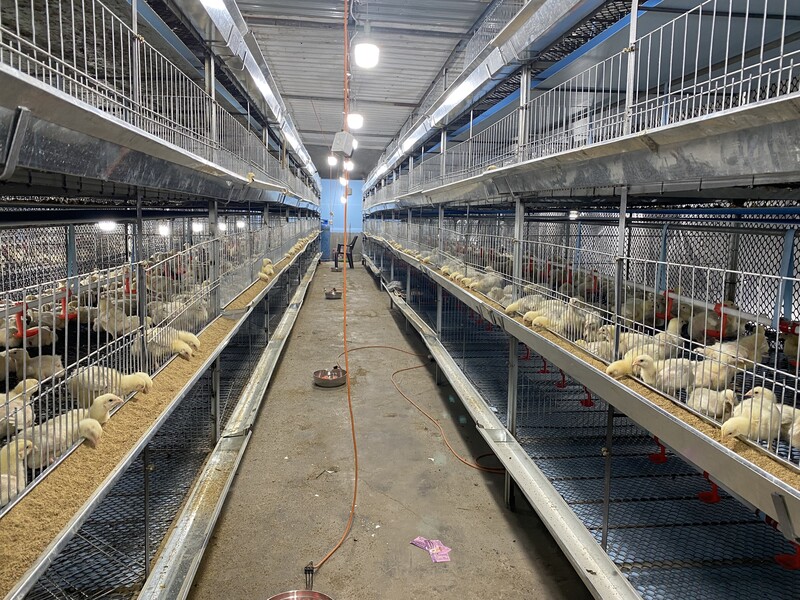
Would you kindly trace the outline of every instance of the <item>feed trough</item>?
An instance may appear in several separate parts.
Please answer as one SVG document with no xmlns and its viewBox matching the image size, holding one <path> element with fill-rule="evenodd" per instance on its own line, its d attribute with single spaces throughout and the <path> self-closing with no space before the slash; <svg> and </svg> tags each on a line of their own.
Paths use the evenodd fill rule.
<svg viewBox="0 0 800 600">
<path fill-rule="evenodd" d="M 335 366 L 331 369 L 324 369 L 315 371 L 313 374 L 314 383 L 318 386 L 323 387 L 338 387 L 342 385 L 346 382 L 346 371 L 337 366 Z"/>
</svg>

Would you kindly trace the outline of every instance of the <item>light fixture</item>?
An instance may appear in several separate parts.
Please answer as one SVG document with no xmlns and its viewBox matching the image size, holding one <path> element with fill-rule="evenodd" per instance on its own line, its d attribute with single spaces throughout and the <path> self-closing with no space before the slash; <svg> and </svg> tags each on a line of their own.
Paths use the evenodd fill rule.
<svg viewBox="0 0 800 600">
<path fill-rule="evenodd" d="M 379 63 L 380 50 L 378 46 L 374 44 L 370 36 L 370 24 L 366 23 L 364 29 L 364 33 L 360 40 L 354 47 L 354 57 L 356 65 L 362 68 L 369 69 L 374 68 Z"/>
<path fill-rule="evenodd" d="M 578 211 L 573 210 L 569 212 L 569 219 L 572 220 L 576 220 L 578 217 Z"/>
<path fill-rule="evenodd" d="M 402 144 L 402 148 L 403 152 L 406 152 L 412 148 L 414 143 L 412 139 L 408 137 Z"/>
<path fill-rule="evenodd" d="M 193 222 L 191 226 L 192 231 L 195 233 L 199 233 L 203 231 L 204 227 L 203 223 L 199 222 Z"/>
<path fill-rule="evenodd" d="M 327 158 L 328 165 L 332 167 L 337 165 L 338 164 L 338 160 L 336 156 L 330 155 Z"/>
<path fill-rule="evenodd" d="M 347 202 L 347 197 L 343 195 L 340 199 L 341 204 L 346 204 Z"/>
<path fill-rule="evenodd" d="M 362 128 L 364 123 L 364 119 L 362 115 L 358 113 L 348 113 L 346 118 L 347 124 L 350 129 L 356 130 Z"/>
<path fill-rule="evenodd" d="M 158 226 L 158 231 L 161 236 L 165 237 L 169 236 L 171 232 L 171 227 L 167 224 L 162 224 Z"/>
<path fill-rule="evenodd" d="M 347 185 L 347 180 L 343 175 L 339 177 L 339 181 L 338 179 L 340 185 L 345 186 Z"/>
<path fill-rule="evenodd" d="M 348 160 L 344 161 L 343 163 L 343 167 L 346 171 L 351 172 L 353 171 L 355 166 L 353 162 L 354 161 L 348 159 Z"/>
<path fill-rule="evenodd" d="M 353 150 L 356 150 L 358 147 L 358 140 L 354 138 L 353 139 L 352 141 L 353 145 Z"/>
<path fill-rule="evenodd" d="M 97 227 L 102 231 L 108 232 L 116 230 L 117 224 L 115 221 L 105 220 L 97 223 Z"/>
<path fill-rule="evenodd" d="M 377 173 L 379 176 L 382 175 L 388 171 L 388 166 L 384 163 L 379 166 L 377 170 Z"/>
<path fill-rule="evenodd" d="M 227 230 L 227 224 L 224 222 L 219 222 L 217 225 L 218 230 L 223 232 Z"/>
<path fill-rule="evenodd" d="M 245 221 L 243 220 L 237 220 L 236 223 L 236 227 L 239 229 L 245 229 L 247 225 Z"/>
</svg>

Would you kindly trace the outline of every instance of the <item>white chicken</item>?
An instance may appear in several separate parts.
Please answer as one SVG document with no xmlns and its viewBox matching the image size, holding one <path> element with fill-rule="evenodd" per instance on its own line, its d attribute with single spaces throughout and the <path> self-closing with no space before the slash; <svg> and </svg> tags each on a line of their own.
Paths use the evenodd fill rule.
<svg viewBox="0 0 800 600">
<path fill-rule="evenodd" d="M 18 497 L 24 489 L 27 483 L 28 458 L 34 450 L 34 444 L 29 440 L 14 440 L 7 445 L 0 448 L 0 507 L 4 506 Z"/>
<path fill-rule="evenodd" d="M 739 361 L 760 361 L 769 348 L 764 327 L 759 325 L 754 333 L 748 336 L 739 337 L 737 340 L 733 341 L 717 343 L 697 350 L 697 352 L 710 359 L 730 364 L 733 364 Z"/>
<path fill-rule="evenodd" d="M 36 357 L 31 357 L 25 348 L 15 348 L 7 351 L 7 358 L 11 360 L 15 363 L 15 370 L 18 375 L 36 379 L 42 381 L 51 377 L 55 379 L 62 377 L 65 372 L 61 357 L 57 355 L 43 355 Z"/>
<path fill-rule="evenodd" d="M 760 387 L 756 387 L 745 394 L 745 399 L 734 408 L 731 417 L 723 423 L 721 431 L 722 440 L 726 441 L 735 436 L 742 435 L 756 441 L 761 440 L 770 442 L 779 436 L 782 422 L 782 415 L 775 402 L 775 396 L 770 390 Z"/>
<path fill-rule="evenodd" d="M 716 360 L 708 358 L 702 361 L 694 361 L 695 383 L 696 386 L 716 390 L 721 390 L 727 388 L 732 382 L 737 372 L 737 366 Z"/>
<path fill-rule="evenodd" d="M 25 430 L 17 435 L 17 439 L 25 439 L 33 442 L 34 450 L 28 458 L 28 466 L 34 469 L 39 469 L 51 464 L 64 453 L 80 438 L 85 438 L 88 445 L 95 448 L 102 434 L 102 427 L 98 421 L 90 417 L 85 417 L 85 410 L 79 409 L 74 409 L 46 421 L 34 427 Z"/>
<path fill-rule="evenodd" d="M 785 404 L 778 407 L 781 413 L 781 439 L 788 442 L 795 447 L 800 447 L 800 409 Z"/>
<path fill-rule="evenodd" d="M 171 327 L 162 326 L 149 328 L 145 334 L 145 342 L 149 355 L 159 360 L 176 354 L 187 361 L 193 357 L 195 351 L 199 350 L 201 345 L 199 339 L 194 334 Z M 137 334 L 132 343 L 132 355 L 138 358 L 141 354 L 141 334 Z"/>
<path fill-rule="evenodd" d="M 687 406 L 700 413 L 707 416 L 717 418 L 721 418 L 735 406 L 736 402 L 735 394 L 733 390 L 726 389 L 721 391 L 700 387 L 696 387 L 690 394 L 687 400 Z"/>
<path fill-rule="evenodd" d="M 692 360 L 684 359 L 669 359 L 658 361 L 654 360 L 652 356 L 646 355 L 640 355 L 633 362 L 634 367 L 638 367 L 642 381 L 651 386 L 667 394 L 674 396 L 682 389 L 690 389 L 694 382 L 694 373 Z"/>
<path fill-rule="evenodd" d="M 469 285 L 469 289 L 485 294 L 488 292 L 494 287 L 504 287 L 505 283 L 503 277 L 497 273 L 487 268 L 486 273 L 475 277 Z"/>
<path fill-rule="evenodd" d="M 540 294 L 531 294 L 522 297 L 508 305 L 505 309 L 505 314 L 512 315 L 516 313 L 520 313 L 524 314 L 537 309 L 546 298 Z"/>
<path fill-rule="evenodd" d="M 571 340 L 576 340 L 583 334 L 584 326 L 584 314 L 578 305 L 580 301 L 576 298 L 572 298 L 559 315 L 544 315 L 536 317 L 532 321 L 532 325 L 546 328 Z"/>
<path fill-rule="evenodd" d="M 82 407 L 88 407 L 96 397 L 110 393 L 123 398 L 133 392 L 149 393 L 154 383 L 147 373 L 137 372 L 126 375 L 110 367 L 98 366 L 89 366 L 80 368 L 68 381 L 68 387 L 70 394 L 78 403 Z"/>
<path fill-rule="evenodd" d="M 27 379 L 20 382 L 8 394 L 0 394 L 0 437 L 6 437 L 32 424 L 35 415 L 33 409 L 28 402 L 38 388 L 38 381 L 34 379 Z"/>
<path fill-rule="evenodd" d="M 607 362 L 611 361 L 613 358 L 613 346 L 611 343 L 604 340 L 596 341 L 588 341 L 584 339 L 580 339 L 575 342 L 576 345 L 585 349 L 592 354 Z"/>
</svg>

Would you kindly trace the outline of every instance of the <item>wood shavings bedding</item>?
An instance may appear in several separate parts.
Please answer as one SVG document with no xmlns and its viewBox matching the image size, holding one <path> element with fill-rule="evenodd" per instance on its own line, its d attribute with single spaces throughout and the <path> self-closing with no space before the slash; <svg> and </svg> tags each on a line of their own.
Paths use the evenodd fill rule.
<svg viewBox="0 0 800 600">
<path fill-rule="evenodd" d="M 0 596 L 4 598 L 17 582 L 120 462 L 144 435 L 224 338 L 236 325 L 237 320 L 222 317 L 215 320 L 198 336 L 202 345 L 191 361 L 173 360 L 153 378 L 154 384 L 149 394 L 137 394 L 122 407 L 104 426 L 103 436 L 95 450 L 81 445 L 49 474 L 0 520 Z M 269 283 L 258 280 L 226 306 L 226 310 L 243 309 L 266 288 Z M 281 259 L 275 266 L 276 278 L 293 257 Z"/>
</svg>

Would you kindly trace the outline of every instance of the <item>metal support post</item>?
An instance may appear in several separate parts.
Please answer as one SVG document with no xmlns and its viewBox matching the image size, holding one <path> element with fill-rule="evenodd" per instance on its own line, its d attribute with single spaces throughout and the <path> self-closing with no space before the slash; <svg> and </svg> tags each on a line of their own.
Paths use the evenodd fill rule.
<svg viewBox="0 0 800 600">
<path fill-rule="evenodd" d="M 216 200 L 211 200 L 208 205 L 209 219 L 209 230 L 212 236 L 209 259 L 210 263 L 210 278 L 211 282 L 210 291 L 210 301 L 214 317 L 219 315 L 221 307 L 220 300 L 220 244 L 218 226 L 218 208 Z"/>
<path fill-rule="evenodd" d="M 734 231 L 731 235 L 731 247 L 728 259 L 727 270 L 725 274 L 724 296 L 724 300 L 735 301 L 739 274 L 739 265 L 740 233 Z M 740 220 L 740 215 L 736 215 L 736 221 Z"/>
<path fill-rule="evenodd" d="M 629 42 L 627 47 L 628 57 L 626 89 L 625 100 L 625 109 L 624 134 L 627 135 L 633 132 L 633 109 L 636 93 L 636 52 L 639 0 L 632 0 L 631 5 L 631 9 L 629 31 Z"/>
<path fill-rule="evenodd" d="M 472 108 L 470 111 L 469 125 L 468 146 L 468 161 L 467 168 L 471 170 L 473 163 L 473 129 L 474 111 Z"/>
<path fill-rule="evenodd" d="M 444 127 L 441 131 L 440 140 L 440 176 L 443 181 L 446 174 L 446 160 L 447 138 L 447 133 Z"/>
<path fill-rule="evenodd" d="M 614 356 L 617 356 L 619 352 L 619 338 L 621 331 L 621 325 L 620 317 L 622 309 L 623 300 L 625 256 L 626 223 L 627 217 L 627 204 L 628 188 L 623 186 L 620 199 L 617 255 L 615 259 L 615 302 L 614 313 L 615 333 L 613 342 L 614 346 Z"/>
<path fill-rule="evenodd" d="M 444 251 L 444 236 L 443 232 L 444 228 L 444 206 L 440 204 L 438 207 L 438 229 L 437 233 L 438 237 L 437 241 L 437 245 L 439 256 L 441 257 Z"/>
<path fill-rule="evenodd" d="M 529 142 L 529 106 L 531 79 L 531 71 L 529 65 L 522 68 L 520 76 L 520 90 L 518 128 L 518 161 L 523 161 L 525 156 L 525 152 Z"/>
<path fill-rule="evenodd" d="M 516 300 L 522 296 L 523 262 L 523 248 L 525 209 L 521 200 L 517 197 L 515 207 L 515 214 L 514 235 L 512 259 L 513 261 L 512 267 L 513 295 L 513 299 Z"/>
<path fill-rule="evenodd" d="M 144 317 L 147 313 L 146 274 L 146 269 L 144 263 L 144 250 L 143 246 L 144 232 L 142 209 L 142 193 L 137 191 L 136 212 L 136 223 L 133 246 L 134 252 L 133 258 L 134 262 L 129 277 L 134 278 L 134 268 L 135 270 L 136 283 L 135 287 L 136 291 L 137 313 L 140 317 L 141 322 L 144 323 Z M 145 335 L 139 336 L 141 364 L 139 369 L 146 372 L 151 372 L 149 366 L 149 357 Z"/>
<path fill-rule="evenodd" d="M 214 145 L 216 146 L 218 142 L 217 127 L 217 115 L 215 103 L 215 63 L 212 55 L 208 54 L 205 59 L 205 84 L 206 92 L 210 98 L 209 99 L 208 117 L 209 121 L 209 137 Z M 211 147 L 211 158 L 213 161 L 215 148 Z"/>
<path fill-rule="evenodd" d="M 406 235 L 406 239 L 410 247 L 411 233 L 411 225 L 412 213 L 412 209 L 407 209 L 407 214 Z"/>
<path fill-rule="evenodd" d="M 605 460 L 603 506 L 602 513 L 601 547 L 605 550 L 607 549 L 607 543 L 609 524 L 610 508 L 611 486 L 612 462 L 612 450 L 615 408 L 610 404 L 607 405 L 607 421 L 606 442 L 603 451 Z"/>
<path fill-rule="evenodd" d="M 212 438 L 212 445 L 216 445 L 219 440 L 221 433 L 221 417 L 220 413 L 221 401 L 220 378 L 220 358 L 217 357 L 212 368 L 211 395 Z"/>
<path fill-rule="evenodd" d="M 772 325 L 777 329 L 779 325 L 782 311 L 784 316 L 788 319 L 792 319 L 793 309 L 793 287 L 791 280 L 794 276 L 794 245 L 795 229 L 788 229 L 784 235 L 783 249 L 780 270 L 781 279 L 779 285 Z"/>
<path fill-rule="evenodd" d="M 141 41 L 138 34 L 138 0 L 131 0 L 131 11 L 132 45 L 130 61 L 131 76 L 131 96 L 134 114 L 132 121 L 137 127 L 140 126 L 139 121 L 139 117 L 141 109 L 141 74 L 140 55 Z"/>
<path fill-rule="evenodd" d="M 150 540 L 150 473 L 152 469 L 150 454 L 150 447 L 148 443 L 142 451 L 143 473 L 143 480 L 144 524 L 144 557 L 145 577 L 148 577 L 150 573 L 151 551 Z"/>
<path fill-rule="evenodd" d="M 665 224 L 662 229 L 660 244 L 661 242 L 659 260 L 655 279 L 656 283 L 656 288 L 658 292 L 666 291 L 667 287 L 667 256 L 669 233 L 669 225 Z"/>
<path fill-rule="evenodd" d="M 516 432 L 516 416 L 518 384 L 518 341 L 516 338 L 509 336 L 509 364 L 508 383 L 507 406 L 507 419 L 506 426 L 510 434 L 514 436 Z M 504 494 L 506 506 L 513 511 L 515 510 L 515 483 L 507 470 L 505 474 Z"/>
<path fill-rule="evenodd" d="M 393 254 L 390 260 L 390 273 L 389 282 L 394 281 L 394 257 Z"/>
<path fill-rule="evenodd" d="M 414 166 L 414 161 L 413 156 L 409 156 L 409 175 L 408 179 L 409 185 L 409 189 L 410 191 L 413 187 L 414 183 L 414 176 L 413 172 Z"/>
<path fill-rule="evenodd" d="M 441 285 L 437 283 L 437 301 L 436 324 L 436 330 L 437 336 L 441 339 L 443 316 L 443 289 Z"/>
</svg>

